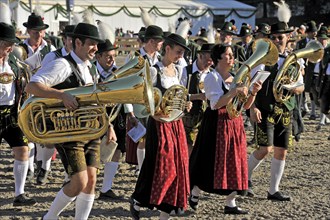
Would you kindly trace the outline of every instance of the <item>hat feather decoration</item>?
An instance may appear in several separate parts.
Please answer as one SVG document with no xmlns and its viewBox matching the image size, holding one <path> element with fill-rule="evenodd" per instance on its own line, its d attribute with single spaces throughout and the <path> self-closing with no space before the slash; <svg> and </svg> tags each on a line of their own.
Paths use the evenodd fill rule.
<svg viewBox="0 0 330 220">
<path fill-rule="evenodd" d="M 175 33 L 186 39 L 188 34 L 189 28 L 190 30 L 190 25 L 189 20 L 185 20 L 181 22 L 177 29 Z"/>
<path fill-rule="evenodd" d="M 71 22 L 72 25 L 76 25 L 81 22 L 81 21 L 77 13 L 73 12 L 72 13 L 73 16 Z"/>
<path fill-rule="evenodd" d="M 279 21 L 283 22 L 288 23 L 291 17 L 291 11 L 288 5 L 284 0 L 280 0 L 279 2 L 273 2 L 277 7 L 278 5 L 278 10 L 277 14 Z"/>
<path fill-rule="evenodd" d="M 215 42 L 214 30 L 212 25 L 209 25 L 207 35 L 208 43 L 214 44 Z"/>
<path fill-rule="evenodd" d="M 0 2 L 0 22 L 3 22 L 9 25 L 12 25 L 11 18 L 11 11 L 8 5 L 2 2 Z"/>
<path fill-rule="evenodd" d="M 82 17 L 83 19 L 83 23 L 87 23 L 90 24 L 95 25 L 94 19 L 93 17 L 93 13 L 91 9 L 87 8 L 88 9 L 84 10 Z"/>
<path fill-rule="evenodd" d="M 44 18 L 44 15 L 45 13 L 41 5 L 39 0 L 37 0 L 36 3 L 36 5 L 33 11 L 35 14 L 43 18 Z"/>
<path fill-rule="evenodd" d="M 168 31 L 172 33 L 175 33 L 175 24 L 172 22 L 170 21 L 172 20 L 168 19 Z"/>
<path fill-rule="evenodd" d="M 115 36 L 114 32 L 110 26 L 104 22 L 103 22 L 99 20 L 97 20 L 98 29 L 99 33 L 101 39 L 106 40 L 106 39 L 110 40 L 110 42 L 114 44 L 115 42 Z"/>
<path fill-rule="evenodd" d="M 139 7 L 141 11 L 141 15 L 142 21 L 145 27 L 147 27 L 151 25 L 155 25 L 154 24 L 153 20 L 152 20 L 150 15 L 147 10 L 146 10 L 141 7 Z"/>
</svg>

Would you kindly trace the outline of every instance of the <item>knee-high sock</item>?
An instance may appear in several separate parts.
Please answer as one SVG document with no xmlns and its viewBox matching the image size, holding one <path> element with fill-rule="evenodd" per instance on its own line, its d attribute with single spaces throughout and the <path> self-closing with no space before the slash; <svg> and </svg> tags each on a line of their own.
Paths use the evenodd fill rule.
<svg viewBox="0 0 330 220">
<path fill-rule="evenodd" d="M 42 155 L 42 168 L 45 170 L 50 170 L 52 155 L 54 154 L 55 148 L 50 148 L 44 147 L 42 148 L 41 148 L 43 152 Z"/>
<path fill-rule="evenodd" d="M 29 151 L 29 163 L 28 168 L 33 174 L 34 172 L 34 166 L 35 150 L 35 144 L 31 142 L 28 143 Z"/>
<path fill-rule="evenodd" d="M 261 164 L 263 160 L 257 160 L 253 154 L 254 153 L 251 153 L 248 160 L 248 180 L 251 180 L 252 178 L 253 171 Z"/>
<path fill-rule="evenodd" d="M 272 194 L 277 193 L 275 192 L 279 191 L 279 185 L 284 171 L 285 165 L 285 160 L 280 160 L 273 158 L 271 164 L 271 180 L 270 184 L 269 193 Z"/>
<path fill-rule="evenodd" d="M 143 161 L 145 157 L 145 149 L 141 149 L 137 148 L 137 157 L 139 169 L 140 171 L 143 163 Z"/>
<path fill-rule="evenodd" d="M 39 144 L 36 144 L 36 160 L 38 161 L 42 161 L 43 155 L 42 156 L 43 153 L 43 149 L 42 151 L 43 147 Z"/>
<path fill-rule="evenodd" d="M 309 114 L 314 115 L 316 114 L 316 106 L 315 101 L 311 101 L 311 113 Z"/>
<path fill-rule="evenodd" d="M 320 113 L 320 120 L 319 124 L 325 125 L 326 121 L 326 115 L 324 113 Z"/>
<path fill-rule="evenodd" d="M 95 194 L 86 194 L 82 192 L 77 196 L 76 202 L 75 217 L 76 220 L 87 220 L 93 205 Z"/>
<path fill-rule="evenodd" d="M 63 191 L 63 187 L 58 193 L 51 206 L 49 210 L 45 216 L 44 215 L 43 219 L 46 220 L 58 219 L 58 217 L 63 210 L 73 201 L 74 201 L 76 197 L 70 197 L 66 195 Z"/>
<path fill-rule="evenodd" d="M 236 207 L 236 203 L 235 201 L 237 193 L 237 191 L 235 191 L 233 192 L 226 197 L 226 206 L 232 207 Z"/>
<path fill-rule="evenodd" d="M 14 168 L 13 168 L 15 183 L 15 197 L 19 195 L 24 193 L 24 188 L 27 174 L 29 163 L 28 161 L 24 161 L 14 160 Z"/>
<path fill-rule="evenodd" d="M 100 191 L 103 193 L 104 193 L 111 189 L 112 187 L 113 180 L 117 171 L 119 163 L 117 162 L 107 162 L 105 165 L 104 170 L 104 174 L 102 187 Z"/>
</svg>

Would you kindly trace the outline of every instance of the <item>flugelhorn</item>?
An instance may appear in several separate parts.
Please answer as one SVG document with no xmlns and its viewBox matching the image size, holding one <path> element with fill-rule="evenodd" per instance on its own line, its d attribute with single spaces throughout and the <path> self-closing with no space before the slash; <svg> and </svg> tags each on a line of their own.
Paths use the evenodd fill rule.
<svg viewBox="0 0 330 220">
<path fill-rule="evenodd" d="M 313 40 L 306 44 L 305 48 L 291 52 L 285 59 L 276 76 L 273 86 L 273 93 L 276 101 L 282 103 L 290 99 L 292 92 L 284 89 L 283 86 L 297 82 L 300 74 L 300 65 L 297 61 L 301 58 L 307 58 L 309 62 L 316 63 L 322 59 L 324 54 L 324 50 L 322 44 L 317 41 Z"/>
<path fill-rule="evenodd" d="M 253 43 L 252 48 L 253 54 L 249 58 L 249 59 L 242 63 L 242 66 L 238 70 L 235 76 L 231 85 L 231 88 L 235 88 L 238 84 L 246 86 L 248 89 L 250 86 L 251 78 L 250 74 L 252 69 L 261 64 L 268 66 L 274 65 L 278 59 L 278 51 L 275 45 L 271 40 L 264 38 L 258 39 Z M 237 95 L 232 100 L 226 107 L 228 113 L 230 118 L 235 118 L 239 116 L 243 110 L 244 105 L 247 101 L 247 97 L 244 97 Z"/>
<path fill-rule="evenodd" d="M 145 63 L 143 68 L 138 73 L 116 80 L 97 84 L 96 90 L 93 85 L 89 86 L 80 87 L 64 90 L 68 93 L 76 97 L 79 104 L 79 108 L 75 110 L 69 110 L 64 107 L 62 101 L 58 99 L 31 97 L 24 103 L 19 114 L 18 123 L 23 132 L 30 141 L 42 144 L 52 144 L 77 141 L 83 141 L 95 139 L 100 137 L 107 131 L 109 123 L 109 119 L 106 112 L 106 105 L 110 103 L 132 103 L 143 104 L 151 115 L 155 113 L 154 96 L 150 74 L 147 63 Z"/>
</svg>

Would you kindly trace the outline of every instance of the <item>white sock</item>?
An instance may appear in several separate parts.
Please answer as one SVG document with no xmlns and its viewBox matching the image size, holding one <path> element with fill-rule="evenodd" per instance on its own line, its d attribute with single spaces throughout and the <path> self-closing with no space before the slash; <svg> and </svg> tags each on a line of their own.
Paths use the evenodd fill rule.
<svg viewBox="0 0 330 220">
<path fill-rule="evenodd" d="M 191 192 L 192 196 L 199 197 L 201 189 L 200 191 L 200 188 L 198 186 L 194 186 Z M 192 198 L 190 199 L 194 202 L 198 202 L 198 199 Z"/>
<path fill-rule="evenodd" d="M 50 170 L 52 155 L 54 154 L 55 148 L 50 148 L 44 147 L 42 148 L 41 148 L 43 152 L 42 155 L 42 168 L 45 170 Z"/>
<path fill-rule="evenodd" d="M 238 191 L 235 191 L 233 192 L 226 197 L 226 206 L 232 207 L 230 208 L 236 207 L 235 196 L 236 198 L 237 192 Z"/>
<path fill-rule="evenodd" d="M 248 180 L 251 180 L 252 175 L 254 170 L 258 168 L 257 167 L 261 164 L 263 160 L 257 160 L 253 154 L 254 153 L 251 153 L 248 160 Z"/>
<path fill-rule="evenodd" d="M 323 113 L 321 113 L 320 116 L 320 120 L 319 124 L 325 125 L 326 121 L 326 115 Z"/>
<path fill-rule="evenodd" d="M 32 172 L 34 173 L 34 166 L 35 150 L 35 144 L 30 142 L 28 143 L 29 151 L 29 160 L 28 160 L 29 162 L 28 169 Z"/>
<path fill-rule="evenodd" d="M 36 144 L 36 152 L 37 150 L 36 155 L 36 160 L 38 161 L 42 161 L 43 156 L 42 153 L 43 153 L 42 149 L 43 149 L 41 145 L 40 144 Z"/>
<path fill-rule="evenodd" d="M 14 160 L 14 168 L 13 168 L 15 183 L 15 197 L 19 195 L 24 193 L 24 188 L 27 174 L 29 163 L 28 161 L 24 161 Z"/>
<path fill-rule="evenodd" d="M 135 204 L 133 205 L 135 210 L 140 211 L 140 207 L 141 208 L 139 205 L 136 204 L 140 204 L 139 203 L 137 200 L 133 199 Z"/>
<path fill-rule="evenodd" d="M 275 193 L 278 191 L 279 191 L 279 187 L 280 181 L 282 177 L 284 170 L 285 164 L 285 160 L 280 160 L 273 158 L 271 164 L 271 180 L 270 184 L 269 193 L 273 195 Z"/>
<path fill-rule="evenodd" d="M 139 170 L 141 170 L 141 169 L 143 162 L 143 161 L 145 157 L 145 149 L 141 149 L 137 148 L 137 157 Z"/>
<path fill-rule="evenodd" d="M 63 210 L 73 201 L 74 201 L 76 197 L 70 197 L 66 195 L 63 191 L 63 187 L 58 193 L 55 198 L 53 202 L 47 213 L 43 218 L 45 220 L 59 219 L 58 218 L 58 217 Z"/>
<path fill-rule="evenodd" d="M 170 214 L 162 211 L 160 213 L 159 219 L 162 220 L 168 220 L 170 218 Z"/>
<path fill-rule="evenodd" d="M 316 105 L 314 101 L 311 101 L 311 113 L 309 114 L 314 115 L 316 114 Z"/>
<path fill-rule="evenodd" d="M 308 105 L 308 104 L 305 100 L 303 109 L 307 112 L 309 112 L 310 111 Z"/>
<path fill-rule="evenodd" d="M 75 219 L 80 220 L 87 220 L 92 208 L 95 196 L 95 194 L 88 194 L 81 192 L 77 197 L 76 202 L 75 215 Z"/>
<path fill-rule="evenodd" d="M 104 174 L 102 187 L 100 191 L 103 193 L 104 193 L 111 189 L 112 187 L 113 180 L 117 171 L 119 163 L 120 162 L 107 162 L 104 167 Z"/>
<path fill-rule="evenodd" d="M 65 177 L 64 175 L 64 181 L 66 182 L 70 181 L 70 177 L 66 171 L 64 171 L 65 173 L 64 172 Z"/>
</svg>

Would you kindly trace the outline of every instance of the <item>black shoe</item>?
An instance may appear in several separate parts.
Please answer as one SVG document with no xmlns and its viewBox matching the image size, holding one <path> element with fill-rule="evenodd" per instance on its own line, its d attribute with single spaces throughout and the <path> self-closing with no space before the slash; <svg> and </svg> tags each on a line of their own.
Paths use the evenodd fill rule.
<svg viewBox="0 0 330 220">
<path fill-rule="evenodd" d="M 22 194 L 18 195 L 20 196 L 15 197 L 15 198 L 13 202 L 13 206 L 29 206 L 33 205 L 37 203 L 35 199 L 27 197 L 26 195 Z"/>
<path fill-rule="evenodd" d="M 31 181 L 33 179 L 34 175 L 34 174 L 29 168 L 28 170 L 26 179 L 29 181 Z"/>
<path fill-rule="evenodd" d="M 328 140 L 330 140 L 330 136 L 329 135 Z"/>
<path fill-rule="evenodd" d="M 123 199 L 123 197 L 118 195 L 111 189 L 108 190 L 108 191 L 104 193 L 100 192 L 99 199 L 110 199 L 119 200 Z"/>
<path fill-rule="evenodd" d="M 325 124 L 319 123 L 317 127 L 316 126 L 316 131 L 320 131 L 323 126 L 325 126 Z"/>
<path fill-rule="evenodd" d="M 304 117 L 307 113 L 307 111 L 305 110 L 301 110 L 301 116 Z"/>
<path fill-rule="evenodd" d="M 268 192 L 267 200 L 268 198 L 268 200 L 279 201 L 290 201 L 291 199 L 290 197 L 282 194 L 281 192 L 277 191 L 277 192 L 273 194 L 273 195 Z"/>
<path fill-rule="evenodd" d="M 310 115 L 309 120 L 316 120 L 316 115 Z"/>
<path fill-rule="evenodd" d="M 46 170 L 42 168 L 40 168 L 40 170 L 37 176 L 37 177 L 36 181 L 37 185 L 45 185 L 47 183 L 47 179 L 48 177 L 49 171 Z"/>
<path fill-rule="evenodd" d="M 249 180 L 248 183 L 248 185 L 247 196 L 252 197 L 256 196 L 255 195 L 255 194 L 252 188 L 253 187 L 252 183 L 253 182 Z"/>
<path fill-rule="evenodd" d="M 236 215 L 243 214 L 248 214 L 248 211 L 243 210 L 237 207 L 238 206 L 233 207 L 225 206 L 224 210 L 224 214 L 232 214 Z"/>
<path fill-rule="evenodd" d="M 139 203 L 132 198 L 134 197 L 130 197 L 129 201 L 130 203 L 130 211 L 131 215 L 134 220 L 138 220 L 140 219 L 139 214 L 140 216 L 140 211 L 136 210 L 134 207 L 134 205 L 140 206 L 140 203 Z"/>
<path fill-rule="evenodd" d="M 199 197 L 197 196 L 193 196 L 192 193 L 189 197 L 188 202 L 189 200 L 189 204 L 192 209 L 196 211 L 197 209 Z M 192 201 L 192 199 L 198 200 L 196 202 Z"/>
</svg>

